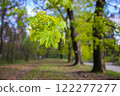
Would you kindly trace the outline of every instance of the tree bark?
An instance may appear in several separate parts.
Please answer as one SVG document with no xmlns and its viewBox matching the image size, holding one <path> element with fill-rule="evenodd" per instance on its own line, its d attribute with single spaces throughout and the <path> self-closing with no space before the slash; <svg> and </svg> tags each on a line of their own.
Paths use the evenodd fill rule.
<svg viewBox="0 0 120 96">
<path fill-rule="evenodd" d="M 100 43 L 96 45 L 96 42 L 98 41 L 94 40 L 93 45 L 93 52 L 94 50 L 93 55 L 93 59 L 94 63 L 93 67 L 92 72 L 101 72 L 106 73 L 106 71 L 104 59 L 104 53 L 101 47 L 101 43 L 103 42 L 98 42 Z M 98 23 L 96 20 L 97 17 L 103 17 L 104 9 L 105 0 L 97 0 L 96 5 L 95 14 L 94 18 L 93 33 L 93 37 L 95 38 L 99 38 L 97 39 L 101 40 L 104 38 L 99 34 L 101 33 L 103 33 L 99 31 L 101 27 L 100 28 L 99 21 Z M 95 23 L 96 25 L 96 21 L 98 24 L 97 25 L 96 27 Z"/>
<path fill-rule="evenodd" d="M 1 17 L 1 26 L 0 35 L 1 39 L 0 46 L 0 54 L 2 54 L 3 44 L 3 26 L 5 13 L 5 10 L 3 10 Z"/>
<path fill-rule="evenodd" d="M 29 58 L 29 50 L 26 50 L 25 61 L 27 62 Z"/>
<path fill-rule="evenodd" d="M 60 51 L 60 59 L 63 59 L 64 58 L 64 54 L 63 56 L 61 48 L 62 46 L 61 47 L 62 44 L 62 39 L 60 39 L 59 46 L 58 50 Z"/>
<path fill-rule="evenodd" d="M 72 63 L 72 45 L 70 44 L 68 44 L 69 48 L 68 46 L 68 53 L 69 51 L 68 56 L 68 63 Z"/>
<path fill-rule="evenodd" d="M 79 57 L 77 58 L 80 58 L 79 61 L 81 64 L 84 64 L 82 56 L 82 47 L 81 49 L 82 45 L 81 47 L 81 41 L 79 39 L 78 44 L 78 55 Z"/>
<path fill-rule="evenodd" d="M 3 32 L 4 28 L 3 30 L 4 24 L 4 19 L 6 10 L 4 8 L 3 11 L 1 15 L 1 24 L 0 37 L 0 60 L 1 62 L 0 63 L 2 63 L 3 53 Z"/>
<path fill-rule="evenodd" d="M 18 60 L 22 60 L 23 59 L 22 52 L 22 27 L 19 23 L 20 20 L 21 22 L 22 18 L 23 17 L 19 16 L 17 18 L 17 22 L 18 26 L 17 27 L 18 31 L 18 35 L 17 39 L 18 37 L 18 42 L 16 47 L 18 51 L 19 56 L 18 54 L 17 58 Z"/>
<path fill-rule="evenodd" d="M 60 54 L 60 59 L 63 59 L 64 57 L 64 55 L 62 54 Z"/>
<path fill-rule="evenodd" d="M 50 49 L 49 48 L 47 49 L 46 58 L 49 58 L 50 56 L 49 51 Z"/>
<path fill-rule="evenodd" d="M 14 46 L 15 38 L 15 33 L 16 35 L 15 31 L 13 34 L 12 45 L 12 53 L 11 51 L 12 57 L 12 61 L 10 62 L 14 63 L 14 52 L 15 48 L 14 50 L 15 44 Z"/>
<path fill-rule="evenodd" d="M 80 44 L 76 41 L 75 40 L 75 39 L 77 36 L 76 28 L 74 22 L 75 22 L 74 17 L 73 10 L 67 9 L 67 13 L 69 17 L 70 21 L 70 23 L 71 35 L 73 48 L 75 55 L 75 64 L 74 62 L 73 66 L 79 64 L 81 64 L 81 59 L 79 58 L 83 56 L 82 55 L 80 56 L 81 53 L 79 52 L 81 52 L 79 48 L 80 48 L 79 45 Z"/>
<path fill-rule="evenodd" d="M 68 41 L 68 63 L 73 63 L 73 61 L 72 58 L 73 60 L 72 54 L 72 50 L 71 37 L 69 32 L 71 32 L 65 29 L 66 37 L 66 38 Z M 67 19 L 66 21 L 67 26 L 68 24 Z M 68 25 L 67 28 L 68 30 Z"/>
</svg>

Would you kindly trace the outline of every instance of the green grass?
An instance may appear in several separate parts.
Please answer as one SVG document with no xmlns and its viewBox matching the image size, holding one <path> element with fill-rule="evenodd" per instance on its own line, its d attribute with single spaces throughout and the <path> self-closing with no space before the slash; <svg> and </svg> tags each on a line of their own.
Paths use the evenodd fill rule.
<svg viewBox="0 0 120 96">
<path fill-rule="evenodd" d="M 91 70 L 91 66 L 83 65 L 79 66 L 81 65 L 71 66 L 67 66 L 66 63 L 67 65 L 67 60 L 63 59 L 65 60 L 56 59 L 52 60 L 54 59 L 46 59 L 45 58 L 46 62 L 44 62 L 37 67 L 26 75 L 21 78 L 22 79 L 28 80 L 31 79 L 31 80 L 34 79 L 44 79 L 61 80 L 65 79 L 63 80 L 70 80 L 75 78 L 71 76 L 73 75 L 69 76 L 69 74 L 67 73 L 73 74 L 69 72 L 83 71 L 87 71 L 85 70 L 89 71 Z"/>
<path fill-rule="evenodd" d="M 107 70 L 107 71 L 106 75 L 109 76 L 115 76 L 120 77 L 120 73 L 110 70 Z"/>
<path fill-rule="evenodd" d="M 25 60 L 17 60 L 19 61 L 14 61 L 14 63 L 2 62 L 4 63 L 0 64 L 0 66 L 6 66 L 16 64 L 25 64 L 35 62 L 37 60 L 30 60 L 26 62 Z"/>
<path fill-rule="evenodd" d="M 99 73 L 95 74 L 97 73 L 91 73 L 90 71 L 92 70 L 92 66 L 88 65 L 82 65 L 70 66 L 70 64 L 68 64 L 66 59 L 63 60 L 59 59 L 41 59 L 43 60 L 34 61 L 24 62 L 20 63 L 22 62 L 17 62 L 16 64 L 0 66 L 0 72 L 3 73 L 2 78 L 6 78 L 7 79 L 11 74 L 11 79 L 13 74 L 13 78 L 14 76 L 18 76 L 19 78 L 17 79 L 28 80 L 36 80 L 34 79 L 41 80 L 76 80 L 83 79 L 81 80 L 85 79 L 88 80 L 86 79 L 92 80 L 90 79 L 94 80 L 98 79 L 100 80 L 106 78 L 106 76 L 110 77 L 111 79 L 111 76 L 120 77 L 120 73 L 109 70 L 108 69 L 106 74 Z M 9 71 L 7 70 L 12 69 Z M 24 73 L 25 71 L 27 73 Z M 17 73 L 18 75 L 15 74 Z M 3 74 L 8 74 L 6 75 Z M 22 71 L 23 73 L 21 73 Z M 5 76 L 7 77 L 4 77 Z M 20 76 L 22 77 L 19 77 Z"/>
<path fill-rule="evenodd" d="M 36 68 L 26 75 L 21 78 L 22 79 L 26 79 L 24 80 L 29 79 L 52 79 L 57 80 L 55 79 L 60 80 L 66 79 L 64 80 L 69 79 L 67 80 L 75 79 L 72 77 L 67 75 L 67 73 L 72 72 L 82 71 L 86 71 L 90 72 L 92 70 L 92 66 L 88 65 L 82 65 L 70 66 L 72 67 L 68 66 L 64 66 L 64 65 L 68 63 L 64 63 L 63 62 L 63 67 L 61 61 L 65 61 L 67 60 L 53 59 L 44 59 L 48 62 L 44 62 L 41 64 Z M 106 71 L 108 72 L 104 75 L 109 76 L 113 76 L 120 77 L 120 73 L 109 70 Z M 96 73 L 102 75 L 104 74 L 101 73 Z M 58 62 L 58 63 L 56 62 L 57 60 Z"/>
</svg>

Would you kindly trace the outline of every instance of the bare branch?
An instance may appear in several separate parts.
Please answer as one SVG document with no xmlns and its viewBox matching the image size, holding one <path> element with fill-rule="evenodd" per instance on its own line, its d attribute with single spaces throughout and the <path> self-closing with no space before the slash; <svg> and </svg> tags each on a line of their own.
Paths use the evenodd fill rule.
<svg viewBox="0 0 120 96">
<path fill-rule="evenodd" d="M 60 9 L 61 8 L 57 8 L 60 13 L 61 14 L 63 14 Z M 66 18 L 62 15 L 61 15 L 63 19 L 65 22 L 66 20 Z"/>
<path fill-rule="evenodd" d="M 48 8 L 44 9 L 43 7 L 45 7 L 40 5 L 40 3 L 39 5 L 37 1 L 33 0 L 33 2 L 39 6 L 42 10 L 46 11 L 47 9 Z M 44 0 L 43 4 L 45 2 Z"/>
<path fill-rule="evenodd" d="M 13 5 L 15 6 L 12 6 L 8 8 L 1 9 L 0 11 L 6 11 L 6 10 L 14 8 L 14 7 L 18 5 Z"/>
<path fill-rule="evenodd" d="M 108 23 L 106 23 L 106 25 L 112 27 L 113 29 L 117 28 L 113 25 Z"/>
<path fill-rule="evenodd" d="M 107 3 L 107 5 L 111 5 L 110 6 L 118 8 L 119 10 L 120 8 L 120 7 L 117 7 L 116 6 L 118 5 L 113 5 L 109 3 Z"/>
</svg>

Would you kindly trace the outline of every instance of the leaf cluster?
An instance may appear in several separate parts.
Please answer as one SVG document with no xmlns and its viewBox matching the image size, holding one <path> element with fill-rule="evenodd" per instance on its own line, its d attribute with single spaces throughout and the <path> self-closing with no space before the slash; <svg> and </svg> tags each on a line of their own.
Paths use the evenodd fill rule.
<svg viewBox="0 0 120 96">
<path fill-rule="evenodd" d="M 30 31 L 30 39 L 34 41 L 36 41 L 36 40 L 40 42 L 40 45 L 45 44 L 46 48 L 50 47 L 51 45 L 55 48 L 58 48 L 58 44 L 60 41 L 60 37 L 65 43 L 65 35 L 63 33 L 64 28 L 66 28 L 66 23 L 60 18 L 59 18 L 45 14 L 47 13 L 43 11 L 40 11 L 36 16 L 32 17 L 29 18 L 30 22 L 29 24 L 31 28 L 27 29 Z"/>
</svg>

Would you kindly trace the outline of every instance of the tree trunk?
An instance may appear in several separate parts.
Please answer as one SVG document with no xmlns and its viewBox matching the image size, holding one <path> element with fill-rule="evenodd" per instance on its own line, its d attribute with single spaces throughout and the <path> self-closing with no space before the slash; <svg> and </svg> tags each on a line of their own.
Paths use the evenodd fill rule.
<svg viewBox="0 0 120 96">
<path fill-rule="evenodd" d="M 68 52 L 68 63 L 72 63 L 72 48 L 71 44 L 68 44 L 69 48 L 68 49 L 69 54 Z"/>
<path fill-rule="evenodd" d="M 22 38 L 21 27 L 21 26 L 18 26 L 19 38 L 18 36 L 19 40 L 18 47 L 21 51 L 21 49 Z"/>
<path fill-rule="evenodd" d="M 79 39 L 78 44 L 78 55 L 80 59 L 79 60 L 80 63 L 83 64 L 84 64 L 82 56 L 82 50 L 81 45 L 81 41 Z"/>
<path fill-rule="evenodd" d="M 29 58 L 29 52 L 30 51 L 26 50 L 27 51 L 25 57 L 25 61 L 27 62 Z"/>
<path fill-rule="evenodd" d="M 15 32 L 13 35 L 12 46 L 11 55 L 12 53 L 11 63 L 14 63 L 14 46 L 15 36 Z"/>
<path fill-rule="evenodd" d="M 103 42 L 98 42 L 100 43 L 96 45 L 96 42 L 98 41 L 94 40 L 93 45 L 93 52 L 94 50 L 93 55 L 93 59 L 94 63 L 93 67 L 92 72 L 101 72 L 106 73 L 106 71 L 104 59 L 104 53 L 101 47 L 101 43 Z M 100 35 L 102 32 L 98 30 L 101 30 L 101 28 L 99 24 L 99 22 L 96 21 L 96 18 L 101 17 L 103 17 L 104 9 L 105 0 L 97 0 L 96 5 L 95 13 L 94 20 L 93 31 L 94 33 L 93 34 L 94 38 L 99 38 L 97 39 L 101 40 L 104 38 Z M 95 23 L 97 22 L 98 24 Z"/>
<path fill-rule="evenodd" d="M 72 54 L 72 50 L 71 37 L 69 32 L 71 31 L 69 31 L 65 29 L 66 37 L 66 38 L 68 41 L 68 63 L 73 63 L 72 57 L 73 59 Z M 68 26 L 68 23 L 66 18 L 66 23 Z M 67 29 L 68 29 L 68 27 L 67 25 Z"/>
<path fill-rule="evenodd" d="M 50 56 L 49 51 L 50 49 L 49 48 L 47 49 L 46 58 L 49 58 L 50 57 L 49 54 Z"/>
<path fill-rule="evenodd" d="M 15 29 L 13 33 L 12 46 L 12 63 L 14 63 L 15 57 L 15 46 L 16 34 Z"/>
<path fill-rule="evenodd" d="M 62 54 L 60 54 L 60 59 L 63 59 L 64 57 L 64 55 Z"/>
<path fill-rule="evenodd" d="M 92 71 L 93 72 L 101 72 L 105 73 L 106 71 L 104 59 L 104 53 L 98 44 L 97 49 L 94 48 L 93 59 L 94 57 L 94 65 Z"/>
<path fill-rule="evenodd" d="M 3 51 L 3 32 L 4 28 L 3 30 L 4 21 L 5 11 L 6 13 L 5 9 L 4 9 L 1 15 L 1 24 L 0 37 L 1 41 L 0 39 L 0 60 L 1 62 L 0 63 L 2 63 Z"/>
<path fill-rule="evenodd" d="M 21 16 L 18 16 L 17 20 L 18 26 L 18 42 L 17 49 L 19 54 L 18 59 L 19 60 L 23 59 L 22 56 L 23 58 L 22 53 L 22 27 L 19 23 L 20 20 L 21 22 L 22 18 Z"/>
<path fill-rule="evenodd" d="M 62 44 L 62 39 L 60 38 L 59 46 L 58 50 L 60 51 L 60 59 L 63 59 L 64 58 L 64 54 L 63 56 L 61 48 L 62 46 L 61 47 Z"/>
<path fill-rule="evenodd" d="M 70 21 L 70 23 L 71 35 L 73 48 L 75 55 L 75 63 L 73 65 L 81 64 L 81 63 L 80 59 L 81 61 L 80 57 L 83 55 L 80 56 L 81 52 L 80 54 L 80 49 L 78 48 L 81 48 L 77 45 L 79 45 L 77 41 L 75 41 L 75 39 L 77 36 L 76 28 L 74 22 L 75 22 L 74 17 L 73 10 L 67 9 L 67 13 L 69 17 Z"/>
</svg>

